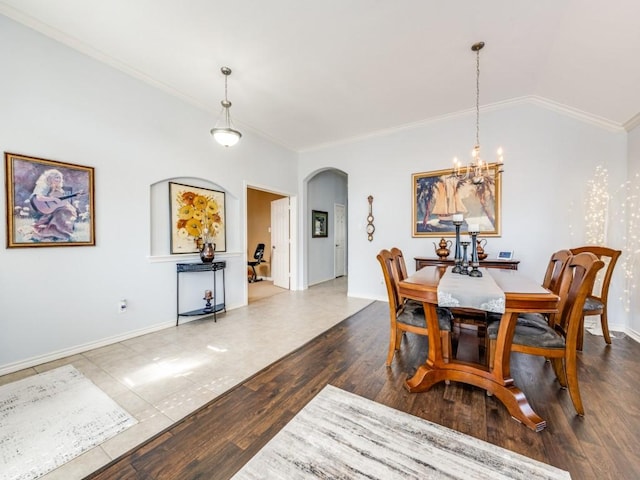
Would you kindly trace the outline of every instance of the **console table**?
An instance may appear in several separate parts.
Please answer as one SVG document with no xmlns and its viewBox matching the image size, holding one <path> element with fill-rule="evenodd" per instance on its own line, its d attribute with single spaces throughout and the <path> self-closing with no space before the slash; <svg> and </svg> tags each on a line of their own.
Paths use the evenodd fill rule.
<svg viewBox="0 0 640 480">
<path fill-rule="evenodd" d="M 417 271 L 427 266 L 454 266 L 454 260 L 452 257 L 444 259 L 428 257 L 414 257 L 416 264 L 416 271 Z M 518 268 L 519 260 L 486 259 L 479 262 L 481 267 L 517 270 Z"/>
<path fill-rule="evenodd" d="M 178 326 L 180 316 L 191 316 L 208 315 L 213 314 L 215 322 L 217 312 L 223 311 L 226 312 L 225 299 L 226 301 L 225 284 L 225 277 L 224 270 L 226 266 L 226 261 L 216 261 L 209 263 L 176 263 L 177 287 L 176 286 L 177 297 L 177 313 L 176 326 Z M 180 273 L 188 273 L 190 272 L 212 272 L 213 280 L 213 289 L 212 291 L 213 297 L 211 301 L 212 304 L 210 308 L 205 307 L 187 312 L 180 312 Z M 222 299 L 219 301 L 217 289 L 217 276 L 221 271 L 222 279 Z"/>
</svg>

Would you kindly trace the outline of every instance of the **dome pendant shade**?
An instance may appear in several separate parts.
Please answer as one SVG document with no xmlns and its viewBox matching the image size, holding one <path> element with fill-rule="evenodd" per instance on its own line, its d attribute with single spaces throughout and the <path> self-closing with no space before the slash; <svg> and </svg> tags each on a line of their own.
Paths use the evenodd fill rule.
<svg viewBox="0 0 640 480">
<path fill-rule="evenodd" d="M 216 141 L 220 144 L 226 147 L 233 146 L 239 141 L 242 135 L 239 131 L 233 129 L 223 128 L 215 128 L 210 131 Z"/>
<path fill-rule="evenodd" d="M 234 129 L 232 124 L 229 110 L 232 104 L 227 98 L 227 81 L 228 77 L 231 73 L 231 69 L 227 67 L 222 67 L 221 71 L 225 77 L 225 99 L 221 101 L 222 106 L 223 108 L 215 128 L 210 131 L 216 141 L 221 145 L 227 147 L 234 146 L 240 139 L 242 135 L 238 130 Z"/>
</svg>

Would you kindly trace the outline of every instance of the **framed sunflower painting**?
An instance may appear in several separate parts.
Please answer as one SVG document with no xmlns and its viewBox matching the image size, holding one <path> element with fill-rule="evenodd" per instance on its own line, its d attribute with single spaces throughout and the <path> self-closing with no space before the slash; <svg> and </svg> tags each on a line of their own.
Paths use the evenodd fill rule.
<svg viewBox="0 0 640 480">
<path fill-rule="evenodd" d="M 171 221 L 171 254 L 196 253 L 200 252 L 203 244 L 207 242 L 214 243 L 216 252 L 226 252 L 225 205 L 225 193 L 220 191 L 169 182 L 170 209 Z"/>
</svg>

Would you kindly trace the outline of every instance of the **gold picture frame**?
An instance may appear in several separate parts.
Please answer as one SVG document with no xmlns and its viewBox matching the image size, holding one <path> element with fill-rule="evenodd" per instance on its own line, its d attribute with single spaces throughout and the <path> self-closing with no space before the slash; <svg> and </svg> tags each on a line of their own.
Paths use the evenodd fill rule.
<svg viewBox="0 0 640 480">
<path fill-rule="evenodd" d="M 199 253 L 204 242 L 210 242 L 215 244 L 215 252 L 226 252 L 226 232 L 225 193 L 221 191 L 169 182 L 169 189 L 171 232 L 171 254 Z"/>
<path fill-rule="evenodd" d="M 85 166 L 5 152 L 5 180 L 7 231 L 7 248 L 82 246 L 95 246 L 94 181 L 94 168 Z"/>
<path fill-rule="evenodd" d="M 479 224 L 479 235 L 485 237 L 499 237 L 501 228 L 501 175 L 498 164 L 488 164 L 480 177 L 473 178 L 465 174 L 456 175 L 453 169 L 446 169 L 412 174 L 412 237 L 440 237 L 455 234 L 455 227 L 452 222 L 454 214 L 462 214 L 464 221 L 461 227 L 462 232 L 467 231 L 468 224 Z"/>
</svg>

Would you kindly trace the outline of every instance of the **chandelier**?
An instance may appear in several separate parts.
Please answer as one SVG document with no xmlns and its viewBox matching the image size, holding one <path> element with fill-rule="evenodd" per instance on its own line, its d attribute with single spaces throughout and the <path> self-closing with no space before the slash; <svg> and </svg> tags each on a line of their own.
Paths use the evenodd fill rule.
<svg viewBox="0 0 640 480">
<path fill-rule="evenodd" d="M 221 71 L 225 78 L 225 98 L 221 101 L 222 109 L 219 119 L 215 127 L 210 131 L 216 141 L 223 146 L 227 147 L 235 145 L 240 139 L 242 135 L 239 131 L 233 128 L 229 110 L 232 104 L 227 97 L 227 81 L 228 77 L 232 72 L 229 67 L 222 67 Z"/>
<path fill-rule="evenodd" d="M 485 44 L 484 42 L 479 42 L 472 45 L 471 50 L 476 52 L 476 142 L 471 154 L 473 159 L 465 168 L 456 156 L 453 161 L 454 165 L 454 173 L 456 176 L 463 177 L 470 179 L 473 184 L 477 185 L 483 183 L 485 177 L 489 175 L 490 168 L 488 162 L 482 159 L 480 151 L 479 131 L 480 133 L 479 118 L 480 110 L 479 105 L 480 85 L 479 81 L 480 75 L 480 60 L 479 55 L 481 50 Z M 496 174 L 503 173 L 503 153 L 502 148 L 498 148 L 497 152 L 496 169 Z"/>
</svg>

